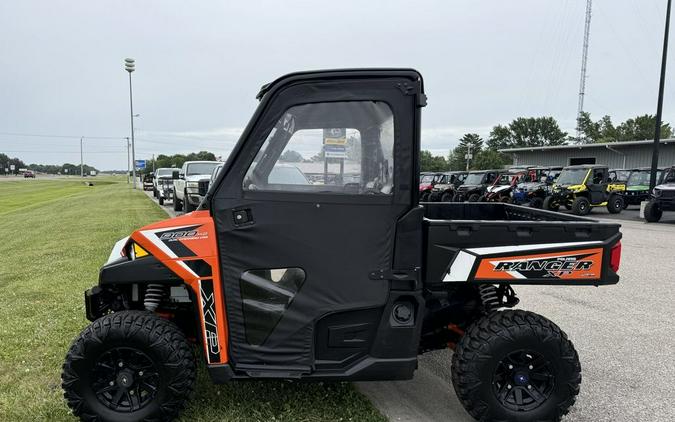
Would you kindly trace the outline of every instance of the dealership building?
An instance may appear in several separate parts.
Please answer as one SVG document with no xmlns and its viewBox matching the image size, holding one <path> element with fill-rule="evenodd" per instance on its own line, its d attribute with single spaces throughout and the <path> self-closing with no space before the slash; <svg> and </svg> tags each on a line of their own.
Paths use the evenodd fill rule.
<svg viewBox="0 0 675 422">
<path fill-rule="evenodd" d="M 582 164 L 604 164 L 612 168 L 626 168 L 647 167 L 651 166 L 653 140 L 644 140 L 640 141 L 633 141 L 589 144 L 551 146 L 502 149 L 499 151 L 512 157 L 513 165 L 564 166 Z M 659 166 L 668 166 L 675 165 L 675 138 L 661 140 L 659 150 Z"/>
</svg>

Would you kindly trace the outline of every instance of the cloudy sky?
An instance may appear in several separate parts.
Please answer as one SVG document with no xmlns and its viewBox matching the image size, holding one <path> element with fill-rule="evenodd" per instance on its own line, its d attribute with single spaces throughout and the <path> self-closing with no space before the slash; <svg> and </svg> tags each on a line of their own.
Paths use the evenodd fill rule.
<svg viewBox="0 0 675 422">
<path fill-rule="evenodd" d="M 491 127 L 519 116 L 553 116 L 572 134 L 577 105 L 585 4 L 583 0 L 330 1 L 40 1 L 0 1 L 0 151 L 30 163 L 79 163 L 79 136 L 84 136 L 85 162 L 101 169 L 126 169 L 125 136 L 129 136 L 128 78 L 122 64 L 124 57 L 135 57 L 138 70 L 133 74 L 135 112 L 142 114 L 137 120 L 137 158 L 150 158 L 152 154 L 209 150 L 226 157 L 256 106 L 255 95 L 261 85 L 291 71 L 325 68 L 387 66 L 414 67 L 423 73 L 429 104 L 423 112 L 423 148 L 445 155 L 466 131 L 487 135 Z M 616 122 L 635 115 L 655 112 L 665 6 L 666 0 L 594 0 L 585 109 L 597 118 L 609 113 Z M 666 82 L 664 120 L 675 123 L 675 82 Z M 670 55 L 669 68 L 675 72 L 675 54 Z"/>
</svg>

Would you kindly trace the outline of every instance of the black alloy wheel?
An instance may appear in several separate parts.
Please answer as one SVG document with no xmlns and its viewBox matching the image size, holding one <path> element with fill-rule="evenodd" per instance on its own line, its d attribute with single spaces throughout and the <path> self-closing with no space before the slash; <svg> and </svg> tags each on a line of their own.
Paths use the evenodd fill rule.
<svg viewBox="0 0 675 422">
<path fill-rule="evenodd" d="M 534 351 L 525 349 L 511 352 L 498 363 L 493 379 L 493 391 L 498 401 L 506 408 L 516 411 L 531 411 L 543 404 L 550 397 L 555 385 L 555 378 L 551 369 L 551 363 L 545 359 L 543 355 Z"/>
</svg>

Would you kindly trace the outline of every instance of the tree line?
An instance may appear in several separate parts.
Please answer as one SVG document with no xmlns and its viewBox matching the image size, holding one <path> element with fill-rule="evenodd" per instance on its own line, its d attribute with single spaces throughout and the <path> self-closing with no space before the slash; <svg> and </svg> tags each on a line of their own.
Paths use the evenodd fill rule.
<svg viewBox="0 0 675 422">
<path fill-rule="evenodd" d="M 5 174 L 5 168 L 10 169 L 9 174 L 18 174 L 20 169 L 28 169 L 36 172 L 48 174 L 62 174 L 79 175 L 81 171 L 80 165 L 67 163 L 60 165 L 32 164 L 27 164 L 22 160 L 16 157 L 11 158 L 7 155 L 3 153 L 0 153 L 0 174 Z M 92 171 L 99 172 L 95 167 L 84 164 L 83 168 L 86 175 Z M 11 171 L 11 165 L 14 165 L 14 172 Z"/>
<path fill-rule="evenodd" d="M 589 113 L 584 112 L 578 120 L 580 135 L 578 139 L 561 130 L 555 118 L 549 116 L 539 117 L 519 117 L 508 124 L 494 126 L 485 140 L 477 133 L 466 133 L 460 138 L 457 146 L 450 151 L 447 157 L 435 156 L 429 151 L 421 151 L 420 165 L 421 171 L 447 171 L 466 170 L 468 160 L 470 170 L 477 170 L 502 168 L 512 162 L 510 157 L 498 150 L 513 148 L 551 146 L 573 144 L 585 144 L 611 142 L 620 142 L 649 139 L 653 139 L 656 126 L 655 116 L 646 114 L 630 118 L 617 125 L 613 124 L 610 116 L 604 116 L 595 122 Z M 673 130 L 669 123 L 662 123 L 661 128 L 661 139 L 673 137 Z M 470 150 L 471 159 L 466 158 Z"/>
</svg>

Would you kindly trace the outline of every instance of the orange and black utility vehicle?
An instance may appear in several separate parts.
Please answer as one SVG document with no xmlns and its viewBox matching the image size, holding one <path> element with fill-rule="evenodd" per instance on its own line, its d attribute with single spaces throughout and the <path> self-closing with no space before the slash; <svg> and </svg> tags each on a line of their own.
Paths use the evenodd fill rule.
<svg viewBox="0 0 675 422">
<path fill-rule="evenodd" d="M 472 416 L 479 420 L 556 421 L 571 408 L 580 389 L 581 370 L 577 352 L 563 330 L 540 314 L 512 309 L 519 302 L 514 289 L 519 285 L 599 286 L 617 284 L 621 249 L 619 225 L 503 203 L 418 203 L 421 111 L 426 102 L 421 74 L 408 68 L 295 72 L 262 87 L 256 112 L 196 211 L 138 229 L 117 243 L 100 271 L 98 284 L 85 292 L 86 316 L 91 322 L 73 342 L 63 366 L 62 383 L 68 406 L 81 419 L 114 421 L 169 420 L 176 418 L 194 388 L 196 362 L 193 343 L 214 382 L 254 379 L 345 381 L 410 379 L 417 368 L 420 353 L 452 347 L 452 383 L 461 403 Z M 289 175 L 274 175 L 281 157 L 288 151 L 326 151 L 318 156 L 325 174 L 324 183 L 312 184 L 302 173 L 302 163 Z"/>
</svg>

